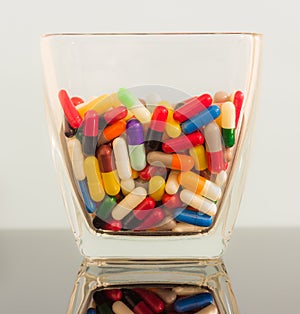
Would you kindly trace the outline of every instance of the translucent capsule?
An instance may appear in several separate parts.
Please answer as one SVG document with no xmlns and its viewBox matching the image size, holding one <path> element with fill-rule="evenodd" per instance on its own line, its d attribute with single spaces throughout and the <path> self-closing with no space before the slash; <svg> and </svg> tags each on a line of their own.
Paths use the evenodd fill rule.
<svg viewBox="0 0 300 314">
<path fill-rule="evenodd" d="M 115 197 L 107 195 L 98 207 L 96 213 L 97 216 L 103 220 L 106 220 L 107 218 L 110 214 L 112 210 L 116 205 L 117 204 L 116 199 Z"/>
<path fill-rule="evenodd" d="M 223 170 L 222 172 L 221 170 L 221 172 L 217 174 L 215 181 L 215 182 L 218 186 L 223 187 L 227 180 L 228 174 L 227 176 L 227 172 Z"/>
<path fill-rule="evenodd" d="M 117 107 L 121 105 L 121 103 L 118 98 L 115 92 L 113 94 L 106 96 L 108 95 L 103 95 L 99 97 L 94 100 L 92 100 L 93 104 L 90 109 L 94 110 L 100 115 L 104 113 L 109 109 L 113 107 Z"/>
<path fill-rule="evenodd" d="M 132 211 L 136 218 L 141 221 L 147 216 L 151 213 L 151 209 L 154 209 L 156 204 L 156 203 L 153 198 L 149 197 L 146 197 L 138 206 L 133 209 L 133 211 Z"/>
<path fill-rule="evenodd" d="M 186 223 L 191 224 L 197 226 L 205 227 L 209 227 L 212 223 L 212 217 L 202 213 L 193 211 L 187 209 L 181 208 L 177 208 L 174 213 L 174 217 L 177 221 Z"/>
<path fill-rule="evenodd" d="M 127 116 L 128 112 L 127 108 L 124 106 L 119 106 L 117 107 L 112 109 L 105 112 L 102 116 L 106 124 L 113 124 L 120 120 L 124 119 Z"/>
<path fill-rule="evenodd" d="M 147 216 L 137 228 L 134 229 L 136 230 L 146 230 L 154 227 L 162 221 L 164 217 L 164 213 L 162 209 L 158 207 L 151 210 L 151 214 Z"/>
<path fill-rule="evenodd" d="M 98 139 L 98 123 L 99 119 L 98 115 L 96 111 L 91 110 L 86 112 L 83 123 L 84 127 L 83 132 L 82 145 L 83 153 L 87 156 L 94 156 Z"/>
<path fill-rule="evenodd" d="M 189 286 L 179 286 L 175 287 L 171 290 L 175 292 L 177 296 L 189 296 L 202 293 L 207 293 L 208 291 L 208 290 L 201 287 Z"/>
<path fill-rule="evenodd" d="M 176 138 L 180 136 L 181 134 L 181 128 L 180 123 L 174 120 L 173 115 L 174 111 L 172 110 L 174 109 L 168 108 L 168 115 L 165 128 L 167 135 L 171 138 Z"/>
<path fill-rule="evenodd" d="M 168 154 L 160 152 L 149 152 L 147 156 L 147 160 L 149 164 L 154 166 L 161 167 L 165 167 L 170 169 L 184 171 L 188 171 L 192 169 L 194 165 L 194 161 L 192 157 L 186 155 L 178 154 Z"/>
<path fill-rule="evenodd" d="M 102 201 L 105 195 L 105 194 L 102 183 L 99 166 L 97 158 L 93 156 L 90 156 L 85 159 L 84 164 L 84 168 L 87 179 L 89 191 L 92 199 L 97 202 L 98 202 Z"/>
<path fill-rule="evenodd" d="M 159 176 L 154 176 L 150 179 L 149 183 L 148 192 L 149 196 L 153 198 L 156 201 L 160 201 L 162 198 L 164 194 L 165 190 L 165 181 L 163 177 Z"/>
<path fill-rule="evenodd" d="M 121 301 L 117 301 L 113 303 L 112 308 L 113 312 L 116 314 L 133 314 L 135 313 L 131 311 L 129 307 L 122 302 Z"/>
<path fill-rule="evenodd" d="M 147 195 L 147 191 L 143 188 L 141 187 L 137 187 L 122 200 L 118 203 L 116 207 L 112 210 L 112 215 L 113 219 L 120 220 L 121 220 L 127 215 L 137 206 L 145 199 Z"/>
<path fill-rule="evenodd" d="M 126 180 L 132 177 L 132 172 L 129 157 L 126 140 L 122 137 L 119 137 L 113 140 L 113 150 L 116 163 L 116 166 L 118 174 L 121 180 Z"/>
<path fill-rule="evenodd" d="M 168 208 L 176 208 L 184 206 L 180 199 L 179 195 L 177 194 L 172 195 L 165 193 L 162 198 L 162 202 L 165 207 Z"/>
<path fill-rule="evenodd" d="M 96 98 L 94 98 L 84 103 L 81 103 L 77 108 L 78 111 L 81 117 L 84 118 L 86 112 L 90 110 L 94 110 L 95 104 L 96 104 L 103 100 L 108 96 L 104 94 Z M 96 113 L 99 114 L 99 112 Z M 106 110 L 109 108 L 105 109 Z"/>
<path fill-rule="evenodd" d="M 152 166 L 148 164 L 147 164 L 145 168 L 141 171 L 139 172 L 139 176 L 142 180 L 149 181 L 153 176 L 157 175 L 161 176 L 165 178 L 167 172 L 165 168 L 158 167 Z"/>
<path fill-rule="evenodd" d="M 125 180 L 121 180 L 120 186 L 121 184 L 122 193 L 125 195 L 129 194 L 135 187 L 135 181 L 131 178 Z"/>
<path fill-rule="evenodd" d="M 128 110 L 130 110 L 141 123 L 145 123 L 150 121 L 151 119 L 151 114 L 149 111 L 139 100 L 132 92 L 127 89 L 123 88 L 120 88 L 117 95 L 122 104 L 126 106 Z"/>
<path fill-rule="evenodd" d="M 165 188 L 166 192 L 167 193 L 171 195 L 176 194 L 178 190 L 180 185 L 178 181 L 178 177 L 179 171 L 171 170 L 169 174 L 168 179 L 167 179 Z"/>
<path fill-rule="evenodd" d="M 204 178 L 193 172 L 189 171 L 190 172 L 183 172 L 178 175 L 178 180 L 181 185 L 185 188 L 193 192 L 194 193 L 199 194 L 211 200 L 216 201 L 220 199 L 222 192 L 220 187 L 214 183 Z"/>
<path fill-rule="evenodd" d="M 213 298 L 211 294 L 209 293 L 202 293 L 192 296 L 190 296 L 179 299 L 174 303 L 174 309 L 179 313 L 191 311 L 208 306 L 209 305 L 213 302 Z"/>
<path fill-rule="evenodd" d="M 165 307 L 164 302 L 155 294 L 149 290 L 138 288 L 132 289 L 139 294 L 145 302 L 150 308 L 154 313 L 160 313 L 164 311 Z"/>
<path fill-rule="evenodd" d="M 122 120 L 120 120 L 115 123 L 106 127 L 100 135 L 98 142 L 99 147 L 101 145 L 109 142 L 120 136 L 121 134 L 125 132 L 126 126 L 126 122 Z"/>
<path fill-rule="evenodd" d="M 181 201 L 199 211 L 210 216 L 214 216 L 216 214 L 217 210 L 216 204 L 205 198 L 192 192 L 192 191 L 185 189 L 183 189 L 180 193 L 180 197 Z"/>
<path fill-rule="evenodd" d="M 234 145 L 235 141 L 235 108 L 233 103 L 231 102 L 227 102 L 222 105 L 222 118 L 221 123 L 223 140 L 224 140 L 225 147 L 231 147 Z"/>
<path fill-rule="evenodd" d="M 195 163 L 195 169 L 199 171 L 203 171 L 203 170 L 207 169 L 207 163 L 205 147 L 203 145 L 200 145 L 190 148 L 189 153 L 193 158 Z"/>
<path fill-rule="evenodd" d="M 68 142 L 68 148 L 71 162 L 74 175 L 76 179 L 76 180 L 80 181 L 84 180 L 86 176 L 84 170 L 84 157 L 82 151 L 82 146 L 79 140 L 75 138 Z"/>
<path fill-rule="evenodd" d="M 215 105 L 212 105 L 195 116 L 194 116 L 190 119 L 184 122 L 181 126 L 184 133 L 189 134 L 194 132 L 204 126 L 208 124 L 214 120 L 220 115 L 221 111 L 219 107 Z"/>
</svg>

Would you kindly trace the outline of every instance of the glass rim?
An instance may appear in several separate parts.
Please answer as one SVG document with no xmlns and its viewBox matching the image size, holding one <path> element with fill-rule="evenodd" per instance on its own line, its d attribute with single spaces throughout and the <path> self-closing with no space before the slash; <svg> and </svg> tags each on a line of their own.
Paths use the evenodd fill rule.
<svg viewBox="0 0 300 314">
<path fill-rule="evenodd" d="M 238 35 L 258 37 L 263 37 L 263 33 L 251 32 L 97 32 L 93 33 L 93 32 L 80 33 L 74 32 L 75 33 L 69 32 L 71 33 L 48 33 L 42 34 L 40 35 L 41 39 L 51 37 L 57 37 L 61 36 L 65 37 L 70 36 L 148 36 L 171 36 L 192 35 L 196 35 L 211 36 L 215 35 L 238 36 Z"/>
</svg>

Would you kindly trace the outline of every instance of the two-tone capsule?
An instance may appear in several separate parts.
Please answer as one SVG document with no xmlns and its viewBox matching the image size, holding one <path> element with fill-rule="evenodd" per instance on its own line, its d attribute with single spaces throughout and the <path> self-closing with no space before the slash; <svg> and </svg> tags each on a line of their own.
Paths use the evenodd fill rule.
<svg viewBox="0 0 300 314">
<path fill-rule="evenodd" d="M 182 208 L 179 208 L 174 211 L 174 217 L 177 221 L 182 222 L 193 225 L 203 227 L 209 227 L 212 223 L 212 217 L 208 215 L 201 213 L 202 212 L 197 212 Z"/>
<path fill-rule="evenodd" d="M 82 143 L 82 147 L 84 155 L 89 156 L 94 156 L 95 154 L 98 138 L 98 125 L 99 119 L 98 115 L 96 111 L 91 110 L 86 112 L 83 123 L 84 125 Z"/>
<path fill-rule="evenodd" d="M 222 132 L 222 136 L 224 141 L 225 147 L 232 147 L 235 143 L 235 126 L 236 112 L 234 104 L 231 102 L 227 102 L 223 104 L 222 105 L 222 117 L 221 122 Z"/>
<path fill-rule="evenodd" d="M 125 132 L 126 128 L 126 122 L 122 120 L 119 120 L 113 124 L 106 127 L 104 129 L 101 133 L 101 134 L 98 140 L 98 146 L 109 142 L 113 140 L 118 137 Z"/>
<path fill-rule="evenodd" d="M 168 154 L 160 152 L 151 152 L 147 154 L 147 160 L 149 164 L 154 166 L 161 167 L 165 167 L 170 169 L 184 171 L 188 171 L 192 169 L 194 165 L 194 161 L 192 157 L 186 155 L 180 154 Z"/>
</svg>

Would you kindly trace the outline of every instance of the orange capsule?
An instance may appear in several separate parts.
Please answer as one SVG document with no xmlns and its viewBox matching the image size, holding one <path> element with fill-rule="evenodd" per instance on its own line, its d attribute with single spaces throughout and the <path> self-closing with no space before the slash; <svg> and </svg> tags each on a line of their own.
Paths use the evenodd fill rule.
<svg viewBox="0 0 300 314">
<path fill-rule="evenodd" d="M 168 154 L 160 152 L 149 152 L 147 156 L 147 160 L 149 164 L 154 166 L 161 167 L 165 167 L 170 169 L 184 171 L 188 171 L 192 169 L 194 165 L 194 159 L 191 157 L 187 155 L 179 154 Z"/>
<path fill-rule="evenodd" d="M 120 120 L 115 123 L 105 128 L 100 136 L 99 140 L 98 141 L 98 145 L 100 145 L 108 142 L 116 138 L 122 134 L 126 129 L 126 122 L 122 120 Z"/>
</svg>

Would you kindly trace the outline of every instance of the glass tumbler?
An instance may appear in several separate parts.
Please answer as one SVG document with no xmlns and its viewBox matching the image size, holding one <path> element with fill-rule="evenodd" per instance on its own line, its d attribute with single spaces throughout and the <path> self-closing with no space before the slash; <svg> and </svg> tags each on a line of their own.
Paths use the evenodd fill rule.
<svg viewBox="0 0 300 314">
<path fill-rule="evenodd" d="M 41 46 L 45 85 L 46 107 L 52 153 L 71 227 L 81 254 L 88 258 L 137 259 L 217 258 L 221 256 L 230 239 L 243 192 L 253 132 L 259 81 L 261 46 L 262 35 L 252 33 L 126 33 L 109 34 L 49 34 L 41 37 Z"/>
</svg>

